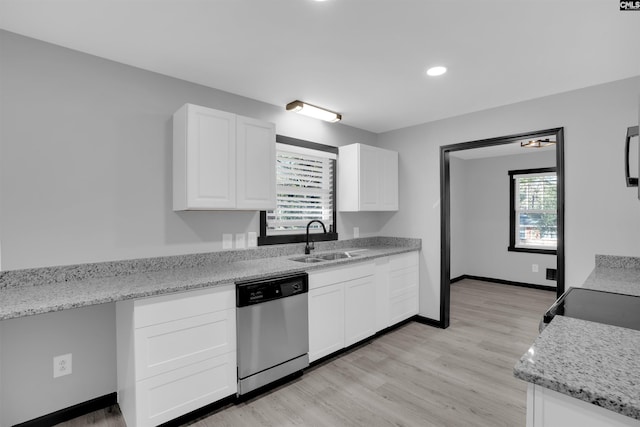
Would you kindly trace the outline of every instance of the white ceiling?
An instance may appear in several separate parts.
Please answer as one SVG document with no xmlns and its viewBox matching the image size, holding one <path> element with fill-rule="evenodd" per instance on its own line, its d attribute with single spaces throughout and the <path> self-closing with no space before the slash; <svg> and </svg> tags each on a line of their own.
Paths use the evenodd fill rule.
<svg viewBox="0 0 640 427">
<path fill-rule="evenodd" d="M 377 133 L 620 79 L 640 75 L 640 55 L 636 49 L 640 34 L 640 12 L 619 11 L 617 0 L 329 0 L 320 3 L 312 0 L 0 0 L 0 28 L 152 71 L 194 82 L 279 106 L 298 99 L 342 113 L 345 124 Z M 425 70 L 436 63 L 449 67 L 449 73 L 437 78 L 426 77 Z"/>
</svg>

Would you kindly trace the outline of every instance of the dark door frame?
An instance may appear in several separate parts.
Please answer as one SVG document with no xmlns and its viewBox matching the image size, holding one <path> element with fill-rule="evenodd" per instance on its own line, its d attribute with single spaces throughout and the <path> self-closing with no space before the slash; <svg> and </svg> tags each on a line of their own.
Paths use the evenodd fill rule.
<svg viewBox="0 0 640 427">
<path fill-rule="evenodd" d="M 440 147 L 440 185 L 441 207 L 441 262 L 440 285 L 440 327 L 448 328 L 450 320 L 450 265 L 451 261 L 450 204 L 450 152 L 507 144 L 526 139 L 532 139 L 554 135 L 556 140 L 556 156 L 558 209 L 557 230 L 558 235 L 557 258 L 557 295 L 560 296 L 565 291 L 565 247 L 564 243 L 565 195 L 564 138 L 564 127 L 523 133 L 514 135 L 500 137 L 454 144 Z"/>
</svg>

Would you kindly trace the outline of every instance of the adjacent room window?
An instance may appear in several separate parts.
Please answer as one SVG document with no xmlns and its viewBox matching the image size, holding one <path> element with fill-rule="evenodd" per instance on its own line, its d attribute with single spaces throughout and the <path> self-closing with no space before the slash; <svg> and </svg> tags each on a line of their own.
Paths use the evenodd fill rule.
<svg viewBox="0 0 640 427">
<path fill-rule="evenodd" d="M 509 251 L 515 251 L 556 254 L 557 246 L 557 179 L 556 168 L 550 168 L 509 171 L 511 186 L 510 196 L 511 202 L 510 227 L 510 240 Z"/>
<path fill-rule="evenodd" d="M 312 220 L 321 220 L 328 231 L 324 234 L 321 226 L 315 222 L 310 228 L 310 233 L 314 234 L 312 241 L 337 240 L 335 198 L 337 148 L 286 137 L 278 135 L 276 139 L 276 210 L 261 212 L 259 245 L 305 242 L 307 224 Z"/>
</svg>

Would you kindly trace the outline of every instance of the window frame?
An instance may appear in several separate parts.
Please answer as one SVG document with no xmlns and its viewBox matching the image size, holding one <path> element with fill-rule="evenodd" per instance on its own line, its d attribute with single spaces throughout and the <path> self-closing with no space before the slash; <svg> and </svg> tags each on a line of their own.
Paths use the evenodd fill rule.
<svg viewBox="0 0 640 427">
<path fill-rule="evenodd" d="M 297 234 L 267 235 L 267 211 L 260 211 L 260 233 L 258 237 L 258 246 L 306 242 L 306 233 Z M 321 233 L 313 233 L 313 241 L 333 241 L 338 240 L 337 225 L 337 164 L 334 164 L 333 171 L 333 232 Z M 276 135 L 276 142 L 283 144 L 315 150 L 332 153 L 337 156 L 339 151 L 338 147 L 335 147 L 280 135 Z"/>
<path fill-rule="evenodd" d="M 508 171 L 510 183 L 510 213 L 509 217 L 510 227 L 509 242 L 508 251 L 513 252 L 520 252 L 542 254 L 557 255 L 557 249 L 558 243 L 556 242 L 556 249 L 544 249 L 540 248 L 516 246 L 516 202 L 515 198 L 516 192 L 516 180 L 514 177 L 517 175 L 540 174 L 553 172 L 557 174 L 557 167 L 549 167 L 547 168 L 512 170 Z"/>
</svg>

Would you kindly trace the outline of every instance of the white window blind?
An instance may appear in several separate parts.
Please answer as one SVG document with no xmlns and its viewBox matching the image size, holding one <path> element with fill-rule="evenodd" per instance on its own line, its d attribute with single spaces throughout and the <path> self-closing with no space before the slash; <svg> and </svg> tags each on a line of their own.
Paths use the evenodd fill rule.
<svg viewBox="0 0 640 427">
<path fill-rule="evenodd" d="M 322 221 L 325 225 L 327 232 L 334 227 L 333 221 L 334 201 L 334 182 L 335 154 L 281 144 L 276 144 L 276 164 L 277 188 L 276 209 L 266 212 L 267 235 L 298 234 L 305 233 L 308 222 L 315 219 Z M 322 227 L 315 222 L 310 228 L 310 232 L 323 232 Z"/>
<path fill-rule="evenodd" d="M 555 249 L 557 245 L 557 177 L 555 172 L 551 173 L 543 173 L 514 175 L 515 183 L 515 218 L 516 222 L 515 233 L 516 247 L 526 247 L 548 249 Z"/>
</svg>

